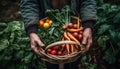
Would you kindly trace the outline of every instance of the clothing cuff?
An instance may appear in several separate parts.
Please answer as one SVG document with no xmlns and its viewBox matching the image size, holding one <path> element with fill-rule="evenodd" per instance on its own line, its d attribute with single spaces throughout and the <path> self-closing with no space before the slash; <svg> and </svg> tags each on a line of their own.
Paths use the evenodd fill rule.
<svg viewBox="0 0 120 69">
<path fill-rule="evenodd" d="M 37 33 L 38 29 L 38 26 L 34 25 L 29 27 L 28 26 L 27 30 L 26 30 L 28 35 L 30 35 L 30 33 Z"/>
<path fill-rule="evenodd" d="M 82 26 L 85 28 L 91 28 L 93 30 L 95 22 L 96 21 L 86 21 L 82 23 Z"/>
</svg>

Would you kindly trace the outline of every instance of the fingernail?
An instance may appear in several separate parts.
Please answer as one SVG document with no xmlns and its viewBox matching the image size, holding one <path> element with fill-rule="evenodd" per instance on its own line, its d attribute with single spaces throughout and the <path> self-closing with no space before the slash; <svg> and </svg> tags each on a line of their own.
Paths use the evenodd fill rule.
<svg viewBox="0 0 120 69">
<path fill-rule="evenodd" d="M 83 42 L 81 43 L 85 45 L 87 43 Z"/>
<path fill-rule="evenodd" d="M 41 44 L 41 46 L 46 46 L 43 44 Z"/>
</svg>

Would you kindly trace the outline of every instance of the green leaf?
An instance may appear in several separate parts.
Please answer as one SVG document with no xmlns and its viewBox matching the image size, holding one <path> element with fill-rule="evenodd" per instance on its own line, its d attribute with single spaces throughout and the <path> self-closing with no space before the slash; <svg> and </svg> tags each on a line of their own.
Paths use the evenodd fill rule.
<svg viewBox="0 0 120 69">
<path fill-rule="evenodd" d="M 104 24 L 103 25 L 102 24 L 98 30 L 98 35 L 100 35 L 106 32 L 113 27 L 109 26 L 111 25 Z"/>
<path fill-rule="evenodd" d="M 9 41 L 6 39 L 2 39 L 4 40 L 0 40 L 0 51 L 1 51 L 7 48 L 9 44 Z"/>
<path fill-rule="evenodd" d="M 32 56 L 33 58 L 33 53 L 30 53 L 24 57 L 21 61 L 27 63 L 31 62 Z"/>
<path fill-rule="evenodd" d="M 55 28 L 53 27 L 49 32 L 50 35 L 52 35 L 54 31 Z"/>
<path fill-rule="evenodd" d="M 3 27 L 8 25 L 5 23 L 0 23 L 0 27 Z"/>
<path fill-rule="evenodd" d="M 102 58 L 104 59 L 108 62 L 110 63 L 108 64 L 111 64 L 115 62 L 116 61 L 116 57 L 114 56 L 116 55 L 115 52 L 111 52 L 111 50 L 109 48 L 105 53 L 104 57 Z"/>
<path fill-rule="evenodd" d="M 113 19 L 114 24 L 115 23 L 119 23 L 120 21 L 120 12 L 118 13 L 117 13 Z"/>
<path fill-rule="evenodd" d="M 106 41 L 110 39 L 109 38 L 108 36 L 100 36 L 97 41 L 98 45 L 101 47 L 102 47 L 103 50 L 107 49 L 106 48 Z"/>
</svg>

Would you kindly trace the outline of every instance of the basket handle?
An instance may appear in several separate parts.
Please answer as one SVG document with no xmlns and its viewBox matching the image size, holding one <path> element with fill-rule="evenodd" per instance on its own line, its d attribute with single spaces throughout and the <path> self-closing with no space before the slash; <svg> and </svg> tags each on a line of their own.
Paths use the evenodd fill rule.
<svg viewBox="0 0 120 69">
<path fill-rule="evenodd" d="M 51 62 L 49 61 L 53 62 L 52 61 L 65 60 L 69 58 L 70 57 L 74 56 L 79 55 L 81 51 L 77 53 L 74 54 L 73 52 L 73 56 L 71 53 L 70 55 L 66 57 L 61 59 L 60 57 L 57 57 L 53 55 L 49 55 L 45 53 L 48 48 L 51 47 L 58 45 L 64 44 L 68 44 L 66 43 L 70 44 L 74 44 L 78 45 L 79 48 L 83 49 L 82 45 L 73 41 L 59 41 L 55 42 L 51 44 L 49 44 L 44 50 L 43 47 L 39 47 L 39 52 L 43 55 L 40 57 L 46 58 L 44 60 Z M 49 60 L 48 61 L 48 59 L 49 59 Z"/>
<path fill-rule="evenodd" d="M 49 48 L 50 47 L 57 46 L 55 45 L 67 44 L 75 44 L 81 47 L 82 49 L 82 45 L 73 41 L 69 41 L 68 40 L 64 41 L 58 41 L 48 45 L 45 49 L 45 50 Z"/>
</svg>

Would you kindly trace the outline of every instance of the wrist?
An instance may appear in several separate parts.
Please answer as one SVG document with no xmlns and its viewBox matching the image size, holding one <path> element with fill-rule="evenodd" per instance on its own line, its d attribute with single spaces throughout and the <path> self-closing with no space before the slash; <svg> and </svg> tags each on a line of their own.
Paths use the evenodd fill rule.
<svg viewBox="0 0 120 69">
<path fill-rule="evenodd" d="M 86 28 L 90 28 L 92 31 L 94 29 L 94 25 L 95 21 L 90 20 L 88 21 L 83 22 L 82 27 L 83 25 L 84 29 Z"/>
<path fill-rule="evenodd" d="M 30 35 L 32 33 L 37 33 L 38 29 L 37 25 L 35 25 L 28 27 L 27 30 L 26 30 L 28 35 Z"/>
</svg>

